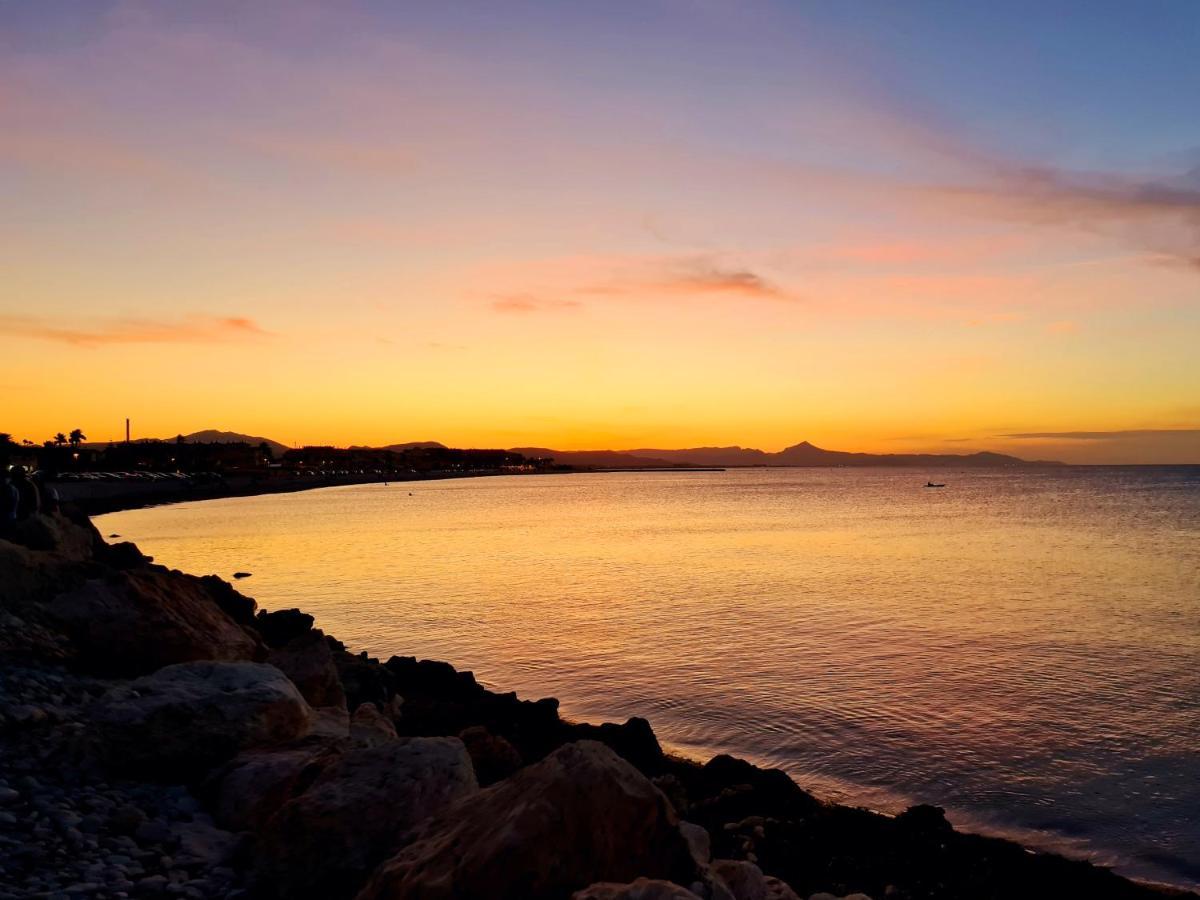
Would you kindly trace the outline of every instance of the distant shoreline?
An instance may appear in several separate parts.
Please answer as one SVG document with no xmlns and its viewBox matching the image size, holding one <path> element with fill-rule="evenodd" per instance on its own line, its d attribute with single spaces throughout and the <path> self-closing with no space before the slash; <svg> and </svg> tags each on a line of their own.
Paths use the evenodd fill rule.
<svg viewBox="0 0 1200 900">
<path fill-rule="evenodd" d="M 400 475 L 386 479 L 376 475 L 324 476 L 318 478 L 264 479 L 255 480 L 245 476 L 234 476 L 223 483 L 180 487 L 144 482 L 85 484 L 72 482 L 54 483 L 61 502 L 72 504 L 90 516 L 140 508 L 170 505 L 187 502 L 298 492 L 322 488 L 370 484 L 385 484 L 460 478 L 490 477 L 513 474 L 539 474 L 535 473 L 473 472 L 469 473 L 434 473 L 423 475 Z"/>
<path fill-rule="evenodd" d="M 255 479 L 248 476 L 231 476 L 225 483 L 179 487 L 155 483 L 123 482 L 95 484 L 74 482 L 53 483 L 62 502 L 72 504 L 88 515 L 99 515 L 133 509 L 209 500 L 298 492 L 322 488 L 378 483 L 400 483 L 481 477 L 577 474 L 623 474 L 717 473 L 735 470 L 788 469 L 836 469 L 904 471 L 922 471 L 925 467 L 918 465 L 758 465 L 710 467 L 695 466 L 631 467 L 567 467 L 550 471 L 517 473 L 497 471 L 415 474 L 401 475 L 385 479 L 377 475 L 323 476 L 319 478 Z M 1200 463 L 1186 464 L 1058 464 L 1045 467 L 1055 469 L 1200 469 Z M 993 471 L 1028 471 L 1042 468 L 1034 463 L 1021 466 L 964 466 L 961 471 L 972 474 Z M 952 467 L 939 467 L 941 472 L 954 471 Z"/>
</svg>

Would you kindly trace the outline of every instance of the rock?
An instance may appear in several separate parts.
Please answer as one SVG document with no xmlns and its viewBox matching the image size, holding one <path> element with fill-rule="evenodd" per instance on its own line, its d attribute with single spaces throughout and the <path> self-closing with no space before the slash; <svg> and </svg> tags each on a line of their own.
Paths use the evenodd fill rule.
<svg viewBox="0 0 1200 900">
<path fill-rule="evenodd" d="M 941 807 L 922 804 L 910 807 L 898 815 L 895 820 L 896 824 L 911 832 L 927 836 L 943 834 L 947 834 L 953 831 L 952 827 L 945 817 L 945 810 Z"/>
<path fill-rule="evenodd" d="M 641 876 L 691 884 L 698 872 L 673 810 L 662 794 L 639 772 L 601 743 L 586 741 L 565 745 L 537 763 L 438 814 L 415 830 L 411 843 L 377 870 L 358 900 L 419 897 L 429 900 L 456 897 L 520 898 L 527 900 L 558 898 L 597 882 L 627 883 Z"/>
<path fill-rule="evenodd" d="M 355 655 L 345 651 L 335 649 L 334 657 L 340 679 L 346 694 L 348 708 L 352 711 L 363 703 L 372 702 L 382 709 L 388 707 L 397 691 L 394 675 L 387 668 L 365 653 Z M 431 734 L 456 734 L 455 729 L 431 732 Z"/>
<path fill-rule="evenodd" d="M 131 804 L 125 804 L 116 810 L 110 818 L 109 823 L 110 828 L 120 834 L 133 834 L 146 819 L 145 813 L 139 808 Z"/>
<path fill-rule="evenodd" d="M 700 826 L 687 822 L 680 822 L 679 828 L 687 842 L 693 858 L 700 865 L 707 865 L 711 859 L 711 839 L 707 830 Z"/>
<path fill-rule="evenodd" d="M 375 867 L 399 848 L 402 837 L 417 823 L 478 790 L 469 759 L 461 742 L 454 738 L 411 738 L 349 751 L 325 767 L 305 791 L 285 804 L 263 827 L 258 852 L 257 880 L 262 887 L 287 900 L 352 897 Z"/>
<path fill-rule="evenodd" d="M 137 827 L 134 833 L 134 837 L 139 844 L 160 844 L 168 840 L 172 833 L 166 823 L 160 820 L 145 821 Z"/>
<path fill-rule="evenodd" d="M 701 900 L 696 894 L 672 882 L 654 879 L 640 878 L 627 884 L 604 882 L 594 884 L 571 895 L 573 900 Z"/>
<path fill-rule="evenodd" d="M 736 900 L 767 900 L 768 888 L 761 870 L 751 862 L 721 859 L 712 861 L 711 867 L 714 874 L 729 890 Z"/>
<path fill-rule="evenodd" d="M 138 547 L 131 542 L 122 542 L 111 545 L 105 545 L 102 555 L 103 561 L 114 568 L 121 569 L 128 569 L 146 565 L 151 562 L 152 558 L 142 554 Z"/>
<path fill-rule="evenodd" d="M 478 779 L 481 786 L 488 786 L 509 776 L 519 769 L 523 763 L 522 757 L 507 739 L 491 733 L 485 726 L 472 726 L 460 732 L 459 736 L 465 745 L 470 756 Z"/>
<path fill-rule="evenodd" d="M 331 739 L 345 739 L 350 737 L 350 717 L 346 707 L 342 706 L 317 707 L 313 708 L 313 717 L 309 732 L 309 737 Z"/>
<path fill-rule="evenodd" d="M 396 729 L 391 720 L 383 715 L 373 703 L 364 703 L 357 708 L 350 720 L 350 737 L 358 746 L 373 746 L 398 739 Z"/>
<path fill-rule="evenodd" d="M 768 900 L 802 900 L 797 893 L 788 885 L 779 879 L 771 876 L 764 876 L 764 880 L 767 890 L 767 896 Z"/>
<path fill-rule="evenodd" d="M 205 821 L 195 821 L 176 825 L 173 830 L 179 844 L 174 854 L 174 863 L 181 868 L 189 870 L 199 869 L 205 870 L 224 865 L 231 857 L 236 841 L 235 836 L 229 832 L 217 828 Z"/>
<path fill-rule="evenodd" d="M 233 662 L 197 662 L 173 665 L 113 689 L 92 707 L 91 716 L 99 736 L 99 754 L 112 768 L 137 774 L 187 780 L 251 747 L 285 742 L 302 736 L 309 727 L 311 711 L 293 684 L 275 667 L 259 663 Z"/>
<path fill-rule="evenodd" d="M 308 702 L 314 707 L 345 706 L 346 699 L 329 644 L 320 630 L 309 630 L 270 651 L 267 660 L 285 673 L 297 687 Z"/>
<path fill-rule="evenodd" d="M 638 717 L 632 717 L 622 724 L 604 723 L 599 725 L 581 724 L 573 726 L 575 740 L 594 740 L 604 743 L 645 774 L 658 774 L 663 768 L 665 757 L 648 720 Z"/>
<path fill-rule="evenodd" d="M 218 605 L 229 617 L 243 627 L 251 628 L 255 625 L 256 602 L 251 598 L 238 592 L 232 585 L 215 575 L 200 576 L 200 581 L 205 587 Z"/>
<path fill-rule="evenodd" d="M 324 769 L 338 757 L 340 750 L 335 742 L 306 739 L 296 746 L 249 751 L 238 756 L 213 778 L 214 814 L 219 824 L 234 831 L 258 831 L 287 802 L 312 784 Z"/>
<path fill-rule="evenodd" d="M 283 647 L 291 641 L 308 633 L 313 627 L 314 617 L 294 608 L 269 612 L 260 610 L 255 619 L 254 626 L 267 644 L 271 647 Z"/>
<path fill-rule="evenodd" d="M 49 604 L 48 612 L 66 630 L 78 648 L 84 665 L 101 673 L 127 675 L 145 674 L 169 664 L 199 660 L 249 660 L 262 658 L 266 653 L 256 638 L 233 621 L 218 602 L 224 594 L 214 582 L 159 569 L 138 569 L 115 572 L 107 577 L 90 580 L 78 588 L 60 595 Z"/>
<path fill-rule="evenodd" d="M 39 513 L 10 525 L 6 533 L 7 539 L 31 550 L 52 553 L 61 560 L 76 562 L 91 560 L 97 548 L 103 546 L 103 540 L 87 518 L 77 522 L 59 513 Z"/>
</svg>

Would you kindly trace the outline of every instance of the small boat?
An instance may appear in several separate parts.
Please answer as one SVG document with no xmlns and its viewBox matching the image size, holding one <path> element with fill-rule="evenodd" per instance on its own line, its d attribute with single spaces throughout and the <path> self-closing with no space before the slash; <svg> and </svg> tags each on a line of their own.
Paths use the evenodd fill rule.
<svg viewBox="0 0 1200 900">
<path fill-rule="evenodd" d="M 927 488 L 944 488 L 946 485 L 943 483 L 934 483 L 930 481 L 924 486 Z"/>
</svg>

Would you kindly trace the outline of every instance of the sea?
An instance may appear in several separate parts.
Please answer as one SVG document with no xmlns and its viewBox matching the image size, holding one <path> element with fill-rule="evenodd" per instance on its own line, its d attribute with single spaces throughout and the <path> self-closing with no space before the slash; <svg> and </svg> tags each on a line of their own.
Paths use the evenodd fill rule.
<svg viewBox="0 0 1200 900">
<path fill-rule="evenodd" d="M 916 802 L 941 805 L 956 825 L 1112 866 L 1125 875 L 1182 886 L 1200 887 L 1200 467 L 1059 467 L 979 469 L 788 468 L 505 476 L 351 486 L 124 511 L 97 518 L 100 531 L 134 541 L 160 563 L 197 574 L 251 572 L 237 587 L 269 609 L 300 607 L 354 650 L 446 660 L 493 688 L 559 698 L 565 716 L 588 722 L 646 716 L 665 747 L 700 760 L 725 752 L 788 771 L 803 787 L 823 798 L 895 813 Z"/>
</svg>

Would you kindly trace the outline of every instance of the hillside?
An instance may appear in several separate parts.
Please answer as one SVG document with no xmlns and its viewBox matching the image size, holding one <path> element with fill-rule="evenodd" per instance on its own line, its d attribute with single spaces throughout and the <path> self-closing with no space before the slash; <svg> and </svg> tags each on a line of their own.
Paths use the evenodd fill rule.
<svg viewBox="0 0 1200 900">
<path fill-rule="evenodd" d="M 990 452 L 979 452 L 968 454 L 876 454 L 826 450 L 805 441 L 774 453 L 739 446 L 723 447 L 706 447 L 674 450 L 640 448 L 627 451 L 560 451 L 538 448 L 526 448 L 515 451 L 530 455 L 547 456 L 564 465 L 616 467 L 626 468 L 682 465 L 735 467 L 744 466 L 900 466 L 941 467 L 990 467 L 1044 465 L 1062 465 L 1056 462 L 1030 461 L 1008 455 Z"/>
<path fill-rule="evenodd" d="M 268 438 L 212 429 L 207 429 L 183 435 L 188 442 L 197 443 L 245 443 L 257 446 L 262 443 L 266 443 L 270 448 L 273 455 L 277 457 L 290 448 L 286 445 Z"/>
</svg>

